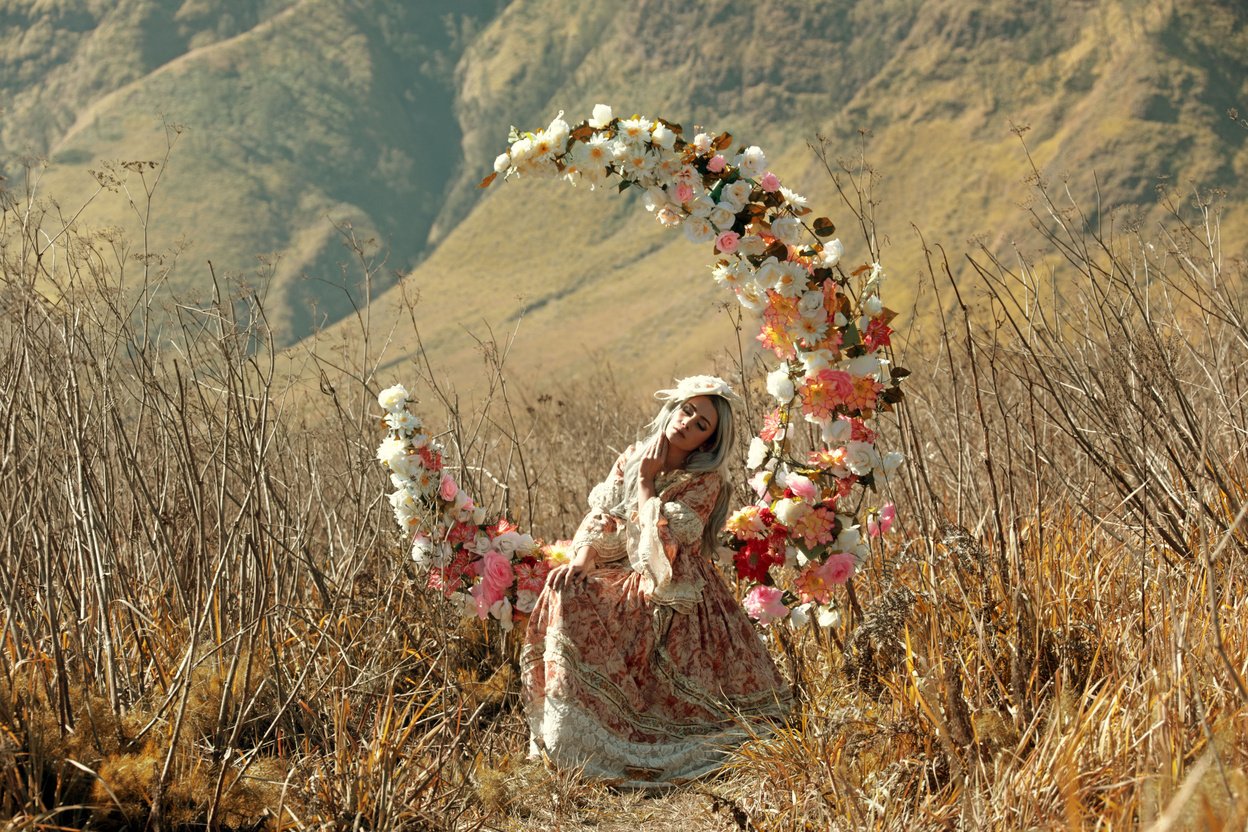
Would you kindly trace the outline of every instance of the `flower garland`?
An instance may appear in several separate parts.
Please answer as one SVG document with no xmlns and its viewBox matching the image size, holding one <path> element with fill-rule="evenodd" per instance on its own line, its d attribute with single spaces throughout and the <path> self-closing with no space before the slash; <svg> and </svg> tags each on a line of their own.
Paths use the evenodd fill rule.
<svg viewBox="0 0 1248 832">
<path fill-rule="evenodd" d="M 903 399 L 899 384 L 908 371 L 888 366 L 893 313 L 879 298 L 884 272 L 877 262 L 844 271 L 842 246 L 828 217 L 805 221 L 811 212 L 804 197 L 781 184 L 758 146 L 741 147 L 731 154 L 732 136 L 700 132 L 687 141 L 679 124 L 645 117 L 617 118 L 609 106 L 597 105 L 589 119 L 572 128 L 560 115 L 543 131 L 519 133 L 513 127 L 509 149 L 495 159 L 494 172 L 480 183 L 487 188 L 498 176 L 560 177 L 595 188 L 616 177 L 619 192 L 635 186 L 645 190 L 644 205 L 664 227 L 680 227 L 691 242 L 714 245 L 714 281 L 732 291 L 743 309 L 758 322 L 757 341 L 779 361 L 765 383 L 775 403 L 750 446 L 747 463 L 756 500 L 733 513 L 728 522 L 738 577 L 752 585 L 743 602 L 748 614 L 764 624 L 789 616 L 797 626 L 812 618 L 826 626 L 838 619 L 832 589 L 848 580 L 869 550 L 867 539 L 887 532 L 895 519 L 893 505 L 873 506 L 867 496 L 902 464 L 902 454 L 877 450 L 873 418 Z M 820 441 L 803 455 L 795 446 L 793 422 L 799 417 L 817 428 Z M 791 585 L 779 588 L 774 569 Z"/>
<path fill-rule="evenodd" d="M 505 631 L 513 628 L 513 613 L 526 614 L 532 610 L 552 566 L 567 560 L 566 543 L 539 545 L 530 535 L 520 533 L 515 525 L 504 518 L 487 524 L 486 513 L 444 468 L 444 447 L 422 429 L 422 421 L 407 407 L 415 401 L 400 383 L 382 391 L 378 398 L 388 433 L 376 450 L 376 457 L 389 473 L 394 490 L 388 498 L 399 528 L 412 535 L 411 555 L 419 568 L 428 570 L 428 586 L 443 593 L 467 614 L 494 618 Z"/>
</svg>

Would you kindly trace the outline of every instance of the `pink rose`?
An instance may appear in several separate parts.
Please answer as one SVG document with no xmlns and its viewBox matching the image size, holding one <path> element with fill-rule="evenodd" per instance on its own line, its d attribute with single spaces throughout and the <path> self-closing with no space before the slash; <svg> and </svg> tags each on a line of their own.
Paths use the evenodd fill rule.
<svg viewBox="0 0 1248 832">
<path fill-rule="evenodd" d="M 492 550 L 487 552 L 477 564 L 476 568 L 482 584 L 488 588 L 493 596 L 495 601 L 501 598 L 514 579 L 514 573 L 512 565 L 509 559 L 497 551 Z"/>
<path fill-rule="evenodd" d="M 740 237 L 738 233 L 730 230 L 722 232 L 716 239 L 715 244 L 717 251 L 726 254 L 732 254 L 737 250 Z"/>
<path fill-rule="evenodd" d="M 845 583 L 854 573 L 856 566 L 856 557 L 849 553 L 837 553 L 829 556 L 818 570 L 826 583 L 830 585 L 837 585 Z"/>
<path fill-rule="evenodd" d="M 778 177 L 773 172 L 767 171 L 760 180 L 759 185 L 764 192 L 773 193 L 779 190 L 780 184 Z"/>
<path fill-rule="evenodd" d="M 818 499 L 818 491 L 817 487 L 812 480 L 805 476 L 800 474 L 792 474 L 785 481 L 785 485 L 796 496 L 808 502 L 815 503 Z"/>
<path fill-rule="evenodd" d="M 707 171 L 714 173 L 721 173 L 725 168 L 726 164 L 726 160 L 721 154 L 716 154 L 707 162 Z"/>
<path fill-rule="evenodd" d="M 789 612 L 782 599 L 783 593 L 778 588 L 762 585 L 758 585 L 749 592 L 743 601 L 743 607 L 750 616 L 764 625 L 770 624 L 772 621 L 786 617 Z"/>
<path fill-rule="evenodd" d="M 444 475 L 440 483 L 439 490 L 439 494 L 442 499 L 449 502 L 454 501 L 459 491 L 458 486 L 450 475 Z"/>
<path fill-rule="evenodd" d="M 676 186 L 675 193 L 677 201 L 683 204 L 692 200 L 694 191 L 692 185 L 686 182 L 681 182 Z"/>
</svg>

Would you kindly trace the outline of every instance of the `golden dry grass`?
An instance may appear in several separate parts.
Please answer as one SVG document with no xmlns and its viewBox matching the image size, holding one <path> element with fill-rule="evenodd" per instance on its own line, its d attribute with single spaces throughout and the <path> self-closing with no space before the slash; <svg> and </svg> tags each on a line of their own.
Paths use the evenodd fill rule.
<svg viewBox="0 0 1248 832">
<path fill-rule="evenodd" d="M 768 637 L 800 700 L 789 724 L 745 746 L 719 776 L 663 796 L 620 794 L 524 760 L 528 740 L 518 708 L 514 639 L 454 617 L 423 590 L 391 525 L 371 447 L 380 433 L 372 395 L 393 380 L 418 381 L 424 417 L 443 428 L 473 492 L 547 538 L 567 534 L 586 492 L 647 409 L 600 365 L 596 381 L 535 390 L 509 380 L 507 342 L 483 339 L 483 394 L 459 400 L 437 366 L 385 367 L 385 340 L 329 341 L 280 361 L 266 338 L 260 301 L 245 288 L 220 284 L 214 304 L 180 308 L 177 332 L 153 333 L 141 292 L 119 285 L 122 262 L 160 282 L 162 259 L 119 257 L 114 240 L 70 226 L 52 247 L 29 230 L 28 204 L 4 195 L 0 337 L 0 519 L 0 809 L 9 827 L 292 829 L 635 829 L 1241 828 L 1248 819 L 1248 624 L 1245 436 L 1248 340 L 1244 264 L 1221 259 L 1213 207 L 1177 208 L 1159 234 L 1112 232 L 1041 189 L 1034 204 L 1042 257 L 1003 263 L 989 250 L 970 251 L 969 272 L 955 275 L 933 248 L 924 288 L 940 321 L 939 336 L 898 346 L 896 361 L 912 369 L 907 402 L 886 434 L 911 460 L 892 494 L 906 518 L 863 568 L 831 629 L 769 630 Z M 755 377 L 756 355 L 722 356 L 724 371 Z M 1042 264 L 1060 261 L 1067 292 L 1053 296 Z M 381 267 L 356 245 L 362 282 Z"/>
</svg>

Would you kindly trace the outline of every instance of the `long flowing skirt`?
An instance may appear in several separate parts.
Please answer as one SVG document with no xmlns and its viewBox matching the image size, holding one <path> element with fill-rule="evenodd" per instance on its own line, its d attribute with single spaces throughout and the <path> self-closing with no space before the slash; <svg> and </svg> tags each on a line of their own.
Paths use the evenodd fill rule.
<svg viewBox="0 0 1248 832">
<path fill-rule="evenodd" d="M 641 575 L 628 568 L 601 568 L 582 584 L 543 592 L 529 620 L 521 657 L 524 703 L 532 737 L 560 767 L 582 767 L 586 775 L 632 786 L 672 785 L 703 775 L 721 765 L 728 751 L 750 737 L 764 732 L 788 711 L 789 691 L 757 632 L 716 571 L 703 560 L 694 567 L 705 583 L 699 602 L 685 614 L 651 602 L 641 590 Z"/>
</svg>

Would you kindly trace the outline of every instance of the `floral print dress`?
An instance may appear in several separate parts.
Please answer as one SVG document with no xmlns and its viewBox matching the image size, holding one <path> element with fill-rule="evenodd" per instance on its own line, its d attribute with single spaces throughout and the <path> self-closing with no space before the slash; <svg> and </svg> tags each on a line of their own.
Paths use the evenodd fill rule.
<svg viewBox="0 0 1248 832">
<path fill-rule="evenodd" d="M 753 626 L 702 549 L 703 527 L 724 484 L 718 472 L 696 473 L 680 470 L 656 478 L 657 496 L 631 513 L 618 546 L 605 539 L 593 541 L 598 551 L 618 552 L 621 559 L 600 566 L 585 581 L 558 591 L 547 585 L 530 616 L 521 653 L 524 705 L 533 740 L 561 767 L 582 767 L 586 775 L 634 787 L 671 785 L 703 775 L 719 766 L 730 749 L 760 732 L 787 712 L 789 691 Z M 591 493 L 591 512 L 577 537 L 582 540 L 588 523 L 622 494 L 622 457 L 610 476 Z"/>
</svg>

